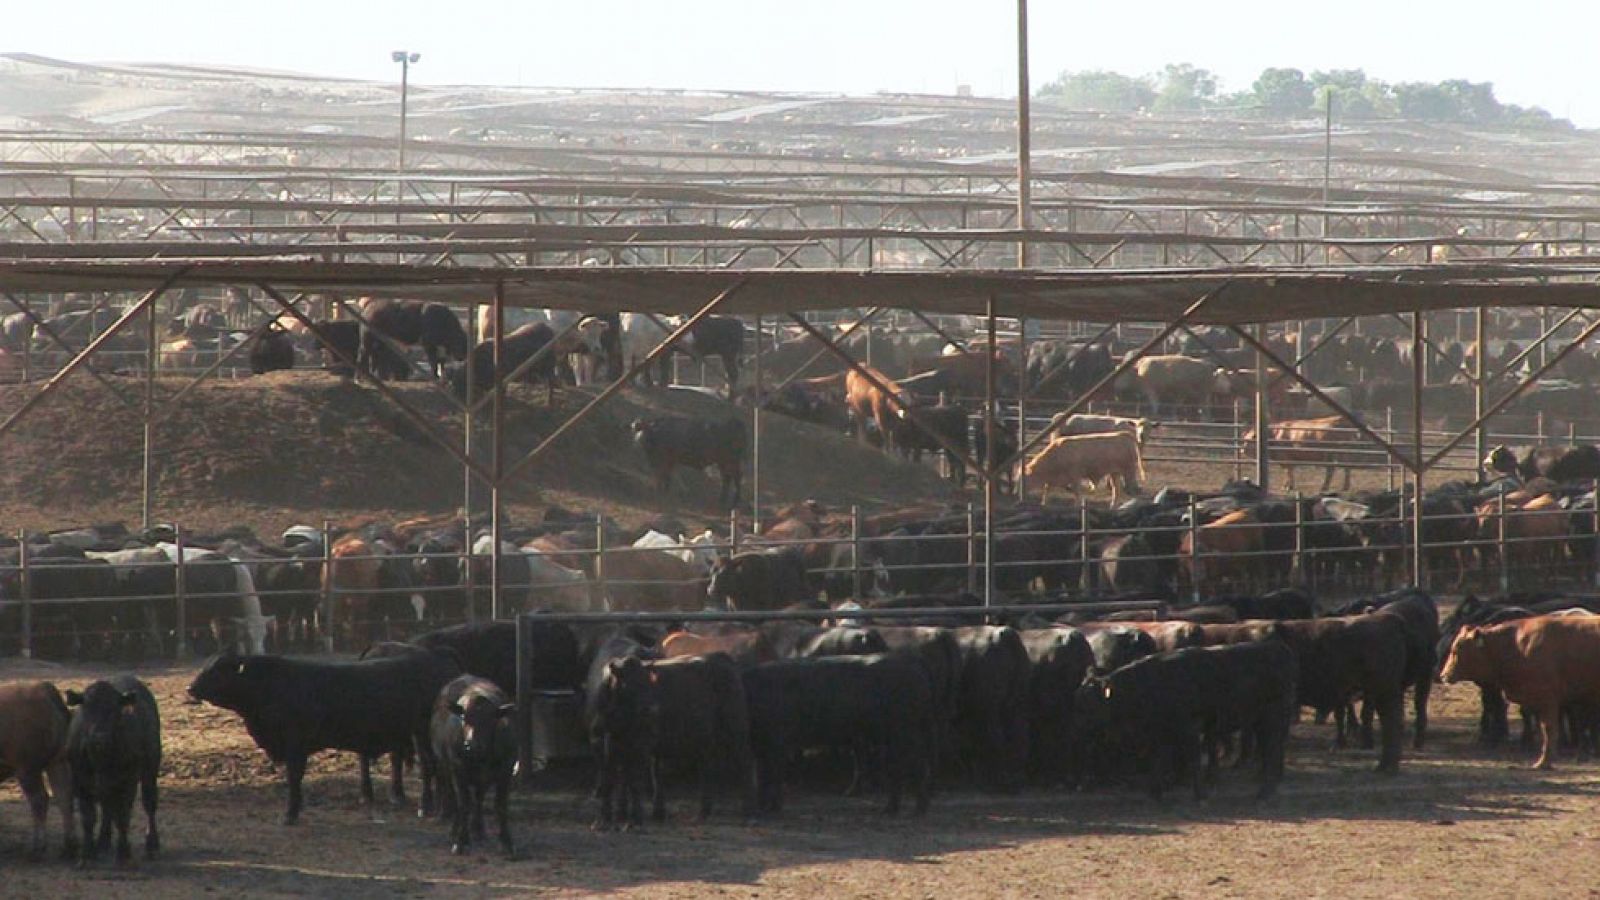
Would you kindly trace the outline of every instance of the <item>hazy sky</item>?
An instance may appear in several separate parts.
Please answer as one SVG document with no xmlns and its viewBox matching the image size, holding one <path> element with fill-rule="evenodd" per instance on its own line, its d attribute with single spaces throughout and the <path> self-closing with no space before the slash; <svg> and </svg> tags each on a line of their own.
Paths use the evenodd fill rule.
<svg viewBox="0 0 1600 900">
<path fill-rule="evenodd" d="M 980 94 L 1015 95 L 1014 1 L 1008 0 L 501 0 L 314 0 L 276 0 L 246 4 L 215 0 L 64 0 L 60 2 L 6 3 L 4 48 L 87 61 L 157 61 L 226 63 L 375 79 L 395 77 L 388 51 L 405 46 L 424 55 L 413 76 L 418 83 L 487 83 L 578 86 L 733 88 L 839 92 L 906 91 L 949 92 L 964 82 Z M 1184 60 L 1219 72 L 1227 89 L 1245 88 L 1262 67 L 1360 68 L 1390 81 L 1457 78 L 1494 82 L 1502 101 L 1540 105 L 1587 126 L 1600 126 L 1600 92 L 1592 86 L 1600 27 L 1600 1 L 1544 0 L 1510 4 L 1483 0 L 1343 0 L 1327 3 L 1031 0 L 1034 86 L 1064 69 L 1105 68 L 1137 74 Z"/>
</svg>

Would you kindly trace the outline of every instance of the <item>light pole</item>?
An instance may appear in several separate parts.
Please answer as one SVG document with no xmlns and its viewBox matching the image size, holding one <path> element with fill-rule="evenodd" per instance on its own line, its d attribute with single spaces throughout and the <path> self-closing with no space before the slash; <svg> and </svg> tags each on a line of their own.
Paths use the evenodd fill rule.
<svg viewBox="0 0 1600 900">
<path fill-rule="evenodd" d="M 404 172 L 406 164 L 408 84 L 409 66 L 420 61 L 420 54 L 403 50 L 392 51 L 391 60 L 400 64 L 402 70 L 400 100 L 400 121 L 398 155 L 398 170 Z"/>
</svg>

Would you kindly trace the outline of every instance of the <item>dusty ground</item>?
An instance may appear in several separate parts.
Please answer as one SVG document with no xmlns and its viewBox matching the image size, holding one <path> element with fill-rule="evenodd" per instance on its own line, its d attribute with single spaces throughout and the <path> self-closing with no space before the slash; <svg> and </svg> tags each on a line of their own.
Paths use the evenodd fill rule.
<svg viewBox="0 0 1600 900">
<path fill-rule="evenodd" d="M 1592 896 L 1600 881 L 1597 766 L 1565 759 L 1555 773 L 1534 773 L 1523 750 L 1480 751 L 1470 742 L 1476 692 L 1448 687 L 1435 694 L 1435 740 L 1426 752 L 1408 753 L 1400 777 L 1372 775 L 1370 752 L 1329 750 L 1329 729 L 1299 724 L 1281 797 L 1265 806 L 1251 801 L 1248 778 L 1228 772 L 1210 802 L 1196 803 L 1181 793 L 1159 805 L 1131 788 L 1108 788 L 1082 794 L 1036 790 L 1019 797 L 992 797 L 964 789 L 942 791 L 924 820 L 879 818 L 871 800 L 848 800 L 818 789 L 794 793 L 784 818 L 747 828 L 722 809 L 706 826 L 689 822 L 682 792 L 675 796 L 673 821 L 640 834 L 594 834 L 586 827 L 594 813 L 576 772 L 518 795 L 512 808 L 520 858 L 509 862 L 492 852 L 452 858 L 441 826 L 380 804 L 375 821 L 361 811 L 351 759 L 327 754 L 315 762 L 301 826 L 281 827 L 284 787 L 231 713 L 181 702 L 192 669 L 143 670 L 162 706 L 167 752 L 162 782 L 164 858 L 121 871 L 105 866 L 82 872 L 62 862 L 26 864 L 27 818 L 15 785 L 0 786 L 0 895 L 167 898 L 211 895 L 381 897 L 504 897 L 532 895 L 859 897 L 1229 897 Z M 0 665 L 0 679 L 47 677 L 63 685 L 81 685 L 100 670 L 15 663 Z"/>
</svg>

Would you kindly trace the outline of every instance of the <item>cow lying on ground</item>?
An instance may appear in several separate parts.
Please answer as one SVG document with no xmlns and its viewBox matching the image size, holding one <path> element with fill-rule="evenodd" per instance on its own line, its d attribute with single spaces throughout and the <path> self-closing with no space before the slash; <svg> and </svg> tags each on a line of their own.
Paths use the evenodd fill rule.
<svg viewBox="0 0 1600 900">
<path fill-rule="evenodd" d="M 402 757 L 415 747 L 423 779 L 421 812 L 432 812 L 434 761 L 428 737 L 433 704 L 441 688 L 460 672 L 454 661 L 428 652 L 353 662 L 318 661 L 271 656 L 242 656 L 229 652 L 211 659 L 188 687 L 190 697 L 239 713 L 255 743 L 276 763 L 284 764 L 290 789 L 284 824 L 295 825 L 303 805 L 301 785 L 310 755 L 324 749 L 347 750 L 369 759 L 386 754 Z M 398 765 L 391 781 L 391 798 L 404 801 Z M 364 799 L 371 800 L 371 786 L 363 784 Z"/>
<path fill-rule="evenodd" d="M 73 824 L 73 789 L 65 749 L 70 717 L 61 695 L 51 682 L 0 683 L 0 783 L 15 777 L 30 808 L 33 825 L 29 856 L 34 861 L 42 859 L 45 851 L 45 829 L 51 798 L 55 799 L 61 814 L 64 839 L 64 855 L 69 858 L 76 855 L 78 846 Z M 45 778 L 49 780 L 50 791 L 46 791 Z"/>
<path fill-rule="evenodd" d="M 90 684 L 82 693 L 70 690 L 65 694 L 68 705 L 75 708 L 68 733 L 67 750 L 83 833 L 82 858 L 86 862 L 109 847 L 113 824 L 117 831 L 116 861 L 121 864 L 132 858 L 128 835 L 134 796 L 140 796 L 147 821 L 145 859 L 154 858 L 161 846 L 155 817 L 158 803 L 157 780 L 163 751 L 158 706 L 146 685 L 130 674 Z M 98 838 L 94 834 L 97 810 L 101 818 Z"/>
<path fill-rule="evenodd" d="M 1030 483 L 1038 485 L 1041 491 L 1041 503 L 1046 501 L 1051 487 L 1065 488 L 1079 498 L 1084 481 L 1093 487 L 1103 480 L 1110 484 L 1112 506 L 1119 504 L 1119 485 L 1123 490 L 1136 491 L 1146 475 L 1138 442 L 1131 433 L 1119 432 L 1062 437 L 1054 437 L 1025 464 L 1023 474 Z"/>
</svg>

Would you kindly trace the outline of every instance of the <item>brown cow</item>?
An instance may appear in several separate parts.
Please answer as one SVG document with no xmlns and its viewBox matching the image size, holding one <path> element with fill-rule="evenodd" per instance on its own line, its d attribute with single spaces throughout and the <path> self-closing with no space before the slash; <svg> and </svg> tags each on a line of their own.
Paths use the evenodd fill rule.
<svg viewBox="0 0 1600 900">
<path fill-rule="evenodd" d="M 1351 458 L 1354 452 L 1349 445 L 1360 440 L 1360 432 L 1346 424 L 1342 416 L 1330 416 L 1320 418 L 1283 421 L 1270 425 L 1269 447 L 1271 460 L 1286 466 L 1288 474 L 1287 487 L 1294 490 L 1296 466 L 1310 464 L 1324 466 L 1326 472 L 1318 493 L 1327 491 L 1332 481 L 1335 467 L 1342 465 L 1344 470 L 1344 490 L 1349 492 L 1351 485 Z M 1247 447 L 1257 439 L 1253 428 L 1244 437 Z"/>
<path fill-rule="evenodd" d="M 1155 640 L 1157 648 L 1162 652 L 1169 652 L 1189 647 L 1202 646 L 1204 641 L 1202 626 L 1193 623 L 1181 621 L 1130 621 L 1123 624 L 1147 633 Z"/>
<path fill-rule="evenodd" d="M 356 632 L 358 625 L 367 622 L 370 606 L 380 587 L 381 549 L 355 532 L 350 532 L 335 540 L 330 551 L 330 563 L 322 573 L 322 588 L 326 596 L 330 590 L 335 598 L 333 621 L 327 624 L 330 633 L 344 638 L 347 646 L 364 641 Z"/>
<path fill-rule="evenodd" d="M 1178 551 L 1191 586 L 1204 591 L 1215 578 L 1217 583 L 1234 582 L 1235 587 L 1243 588 L 1253 579 L 1261 564 L 1260 554 L 1264 547 L 1263 529 L 1254 510 L 1238 508 L 1212 522 L 1183 533 L 1180 538 Z"/>
<path fill-rule="evenodd" d="M 1488 543 L 1479 547 L 1480 560 L 1485 564 L 1494 558 L 1503 528 L 1507 561 L 1509 568 L 1546 578 L 1564 564 L 1570 529 L 1569 515 L 1554 495 L 1545 494 L 1519 504 L 1508 493 L 1503 508 L 1499 498 L 1482 504 L 1476 509 L 1478 540 Z"/>
<path fill-rule="evenodd" d="M 1488 627 L 1465 626 L 1454 640 L 1439 677 L 1445 682 L 1472 681 L 1504 692 L 1506 699 L 1539 716 L 1542 748 L 1534 767 L 1549 770 L 1562 707 L 1569 703 L 1600 703 L 1600 618 L 1539 616 Z"/>
<path fill-rule="evenodd" d="M 871 366 L 861 366 L 873 375 L 893 394 L 893 399 L 854 368 L 844 374 L 845 402 L 855 423 L 858 440 L 867 442 L 867 421 L 869 416 L 876 425 L 885 451 L 893 451 L 893 437 L 896 421 L 905 417 L 905 411 L 913 403 L 910 394 L 891 379 Z"/>
<path fill-rule="evenodd" d="M 1135 385 L 1150 405 L 1153 414 L 1160 415 L 1164 401 L 1171 407 L 1193 406 L 1204 407 L 1214 394 L 1223 394 L 1231 391 L 1232 380 L 1229 371 L 1206 360 L 1180 355 L 1150 355 L 1139 359 L 1125 376 L 1123 382 Z"/>
<path fill-rule="evenodd" d="M 706 579 L 700 567 L 658 550 L 630 550 L 626 552 L 608 553 L 605 562 L 604 578 L 607 609 L 611 611 L 690 611 L 703 608 L 706 604 Z"/>
<path fill-rule="evenodd" d="M 1082 482 L 1089 481 L 1093 487 L 1103 480 L 1110 484 L 1112 505 L 1119 503 L 1119 484 L 1124 489 L 1135 491 L 1145 477 L 1144 465 L 1138 443 L 1132 433 L 1120 432 L 1060 437 L 1054 437 L 1024 465 L 1023 475 L 1030 482 L 1040 486 L 1042 503 L 1047 502 L 1050 487 L 1065 488 L 1081 499 Z"/>
<path fill-rule="evenodd" d="M 61 695 L 52 683 L 40 681 L 0 685 L 0 783 L 15 776 L 29 805 L 33 821 L 33 833 L 29 858 L 37 860 L 43 857 L 45 849 L 45 828 L 52 796 L 56 801 L 63 821 L 65 857 L 75 856 L 77 846 L 72 807 L 73 790 L 65 750 L 70 715 Z M 50 781 L 48 794 L 45 785 L 45 777 Z"/>
<path fill-rule="evenodd" d="M 683 631 L 671 633 L 664 638 L 660 646 L 661 656 L 668 658 L 687 656 L 702 656 L 718 652 L 726 653 L 740 664 L 759 664 L 777 659 L 776 651 L 767 637 L 761 631 L 748 631 L 701 634 Z"/>
</svg>

